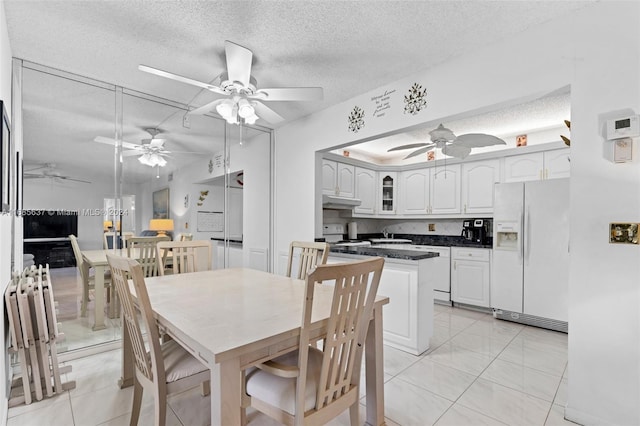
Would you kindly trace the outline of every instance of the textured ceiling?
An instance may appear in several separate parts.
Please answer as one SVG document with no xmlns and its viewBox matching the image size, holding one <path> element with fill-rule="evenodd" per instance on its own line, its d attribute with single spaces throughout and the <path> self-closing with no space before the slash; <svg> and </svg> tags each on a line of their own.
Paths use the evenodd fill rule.
<svg viewBox="0 0 640 426">
<path fill-rule="evenodd" d="M 427 69 L 447 60 L 589 5 L 587 1 L 71 1 L 24 1 L 4 0 L 12 54 L 19 58 L 179 102 L 198 106 L 212 100 L 212 96 L 193 87 L 138 71 L 138 65 L 143 64 L 206 82 L 213 80 L 224 68 L 223 40 L 231 40 L 254 51 L 253 75 L 260 87 L 319 86 L 324 88 L 324 102 L 271 102 L 270 106 L 288 120 L 293 120 L 348 99 L 422 69 Z"/>
</svg>

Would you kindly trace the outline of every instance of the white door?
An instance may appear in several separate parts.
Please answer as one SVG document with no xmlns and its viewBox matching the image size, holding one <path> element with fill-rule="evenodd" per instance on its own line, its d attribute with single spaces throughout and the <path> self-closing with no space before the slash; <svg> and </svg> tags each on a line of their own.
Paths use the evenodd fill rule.
<svg viewBox="0 0 640 426">
<path fill-rule="evenodd" d="M 400 195 L 399 214 L 412 215 L 418 214 L 423 215 L 428 214 L 429 202 L 429 187 L 430 173 L 429 169 L 421 169 L 402 172 L 400 175 Z"/>
<path fill-rule="evenodd" d="M 524 313 L 562 321 L 568 321 L 569 237 L 569 179 L 557 179 L 550 181 L 533 182 L 525 184 L 524 269 Z"/>
<path fill-rule="evenodd" d="M 438 167 L 431 169 L 432 173 L 430 185 L 430 193 L 431 201 L 430 214 L 453 214 L 461 212 L 460 204 L 461 182 L 461 166 L 459 165 L 448 165 L 442 168 Z"/>
<path fill-rule="evenodd" d="M 494 186 L 500 179 L 500 161 L 497 159 L 463 164 L 462 171 L 462 212 L 466 214 L 493 213 Z"/>
<path fill-rule="evenodd" d="M 362 204 L 354 208 L 354 213 L 365 214 L 375 214 L 377 174 L 375 171 L 359 167 L 355 167 L 355 198 L 360 199 Z"/>
<path fill-rule="evenodd" d="M 524 193 L 524 183 L 503 183 L 495 185 L 493 236 L 494 247 L 492 256 L 491 291 L 491 307 L 519 313 L 523 313 L 523 275 L 522 232 Z M 498 239 L 497 233 L 500 223 L 506 223 L 517 231 L 517 239 L 514 245 L 505 245 L 501 247 L 497 245 Z"/>
<path fill-rule="evenodd" d="M 341 163 L 337 163 L 337 176 L 339 192 L 338 195 L 343 197 L 347 197 L 354 198 L 355 190 L 355 166 Z"/>
<path fill-rule="evenodd" d="M 333 161 L 326 160 L 322 159 L 322 193 L 330 195 L 337 195 L 337 163 Z"/>
<path fill-rule="evenodd" d="M 570 160 L 569 156 L 570 152 L 569 148 L 544 152 L 545 178 L 546 179 L 566 178 L 570 176 Z"/>
<path fill-rule="evenodd" d="M 521 182 L 526 181 L 539 180 L 543 178 L 544 158 L 542 151 L 541 152 L 525 154 L 515 156 L 505 157 L 504 162 L 504 182 Z"/>
</svg>

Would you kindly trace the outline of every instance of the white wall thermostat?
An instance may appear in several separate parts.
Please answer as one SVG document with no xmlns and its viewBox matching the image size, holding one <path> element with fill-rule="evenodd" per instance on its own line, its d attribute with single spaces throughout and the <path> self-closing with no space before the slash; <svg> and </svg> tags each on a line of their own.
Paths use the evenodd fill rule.
<svg viewBox="0 0 640 426">
<path fill-rule="evenodd" d="M 624 138 L 632 138 L 640 136 L 640 118 L 637 114 L 632 116 L 625 117 L 618 119 L 607 120 L 607 140 L 614 140 Z"/>
</svg>

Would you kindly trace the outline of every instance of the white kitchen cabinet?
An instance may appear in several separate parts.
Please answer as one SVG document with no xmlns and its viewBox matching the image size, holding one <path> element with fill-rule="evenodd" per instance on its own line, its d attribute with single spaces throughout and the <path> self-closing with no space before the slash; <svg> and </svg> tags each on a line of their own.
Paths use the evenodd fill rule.
<svg viewBox="0 0 640 426">
<path fill-rule="evenodd" d="M 243 267 L 243 248 L 242 244 L 238 243 L 229 243 L 228 258 L 228 268 L 232 268 Z M 214 249 L 214 255 L 215 257 L 214 262 L 213 269 L 224 269 L 224 253 L 225 249 L 223 241 L 216 241 Z"/>
<path fill-rule="evenodd" d="M 396 214 L 397 208 L 397 184 L 398 176 L 396 172 L 378 172 L 378 178 L 379 188 L 378 193 L 380 194 L 378 208 L 376 213 L 380 215 L 391 215 Z"/>
<path fill-rule="evenodd" d="M 453 165 L 442 168 L 438 167 L 405 171 L 400 173 L 399 189 L 400 193 L 399 213 L 403 215 L 417 215 L 450 214 L 460 213 L 460 197 L 461 169 L 460 165 Z"/>
<path fill-rule="evenodd" d="M 400 173 L 400 183 L 399 190 L 400 194 L 399 213 L 403 215 L 424 215 L 429 213 L 430 202 L 429 198 L 430 188 L 430 178 L 431 174 L 430 169 L 419 169 L 406 171 Z"/>
<path fill-rule="evenodd" d="M 489 308 L 490 306 L 490 281 L 491 249 L 451 247 L 451 297 L 454 302 Z"/>
<path fill-rule="evenodd" d="M 360 199 L 362 203 L 354 208 L 354 214 L 362 214 L 373 215 L 376 211 L 377 177 L 377 172 L 361 167 L 355 167 L 355 198 Z"/>
<path fill-rule="evenodd" d="M 334 195 L 353 198 L 355 191 L 355 166 L 334 161 L 323 159 L 322 164 L 322 194 Z"/>
<path fill-rule="evenodd" d="M 443 167 L 435 167 L 431 168 L 430 191 L 430 214 L 451 214 L 460 213 L 461 167 L 458 163 L 457 165 L 450 165 Z"/>
<path fill-rule="evenodd" d="M 462 201 L 462 213 L 467 214 L 472 214 L 493 213 L 494 184 L 500 182 L 500 161 L 497 159 L 487 160 L 462 164 L 462 181 L 461 185 Z"/>
<path fill-rule="evenodd" d="M 431 272 L 434 258 L 412 261 L 386 258 L 377 294 L 389 297 L 389 303 L 383 307 L 383 335 L 385 344 L 412 354 L 419 355 L 429 349 L 429 341 L 433 334 L 433 276 Z M 370 257 L 335 253 L 330 254 L 327 263 L 347 262 L 362 259 L 370 259 Z"/>
<path fill-rule="evenodd" d="M 570 148 L 547 151 L 505 157 L 504 162 L 504 182 L 516 182 L 560 178 L 569 177 L 570 173 L 570 167 L 569 158 Z"/>
</svg>

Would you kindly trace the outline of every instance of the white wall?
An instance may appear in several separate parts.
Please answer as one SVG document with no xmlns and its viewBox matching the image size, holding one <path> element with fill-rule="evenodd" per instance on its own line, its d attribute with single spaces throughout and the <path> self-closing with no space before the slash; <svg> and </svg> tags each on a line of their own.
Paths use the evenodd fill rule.
<svg viewBox="0 0 640 426">
<path fill-rule="evenodd" d="M 316 189 L 318 159 L 316 152 L 426 122 L 497 104 L 502 105 L 572 84 L 572 143 L 571 248 L 570 283 L 569 390 L 567 415 L 579 422 L 589 424 L 640 424 L 640 372 L 639 269 L 640 249 L 607 245 L 607 223 L 618 220 L 640 222 L 640 168 L 637 160 L 630 164 L 614 165 L 602 159 L 603 143 L 600 134 L 599 114 L 626 108 L 639 109 L 638 99 L 640 5 L 635 2 L 603 2 L 585 6 L 583 10 L 529 30 L 497 45 L 487 47 L 355 98 L 280 128 L 276 136 L 276 250 L 283 253 L 291 240 L 308 240 L 321 235 L 322 212 Z M 366 124 L 357 134 L 347 131 L 347 117 L 356 104 L 371 112 L 371 98 L 385 91 L 396 90 L 395 103 L 384 118 L 365 116 Z M 403 115 L 401 97 L 415 81 L 427 88 L 427 109 L 416 116 Z"/>
</svg>

